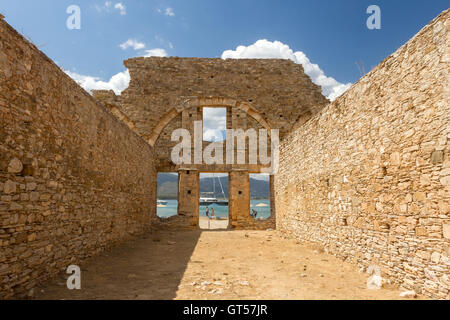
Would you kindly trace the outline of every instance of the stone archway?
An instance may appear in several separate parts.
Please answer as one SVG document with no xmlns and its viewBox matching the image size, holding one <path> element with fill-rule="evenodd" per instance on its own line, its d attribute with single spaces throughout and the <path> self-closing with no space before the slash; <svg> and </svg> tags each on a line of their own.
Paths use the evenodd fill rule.
<svg viewBox="0 0 450 320">
<path fill-rule="evenodd" d="M 174 107 L 164 114 L 164 115 L 153 129 L 148 142 L 151 146 L 154 146 L 164 128 L 179 114 L 185 110 L 197 107 L 228 107 L 237 108 L 243 111 L 256 120 L 259 124 L 270 132 L 271 127 L 256 108 L 247 103 L 241 102 L 234 99 L 222 97 L 198 97 L 185 100 L 183 104 L 179 107 Z"/>
<path fill-rule="evenodd" d="M 179 176 L 178 185 L 178 217 L 173 218 L 174 223 L 182 227 L 189 226 L 199 226 L 199 218 L 200 174 L 207 172 L 228 173 L 229 179 L 228 195 L 230 204 L 228 212 L 230 227 L 239 228 L 245 228 L 266 229 L 275 225 L 275 216 L 272 205 L 270 219 L 266 221 L 253 221 L 250 215 L 250 173 L 260 173 L 265 166 L 260 164 L 245 165 L 231 164 L 216 165 L 198 164 L 165 166 L 167 159 L 162 158 L 166 160 L 158 167 L 162 173 L 169 168 L 173 171 L 177 171 Z M 202 112 L 203 108 L 227 108 L 227 129 L 241 129 L 241 124 L 243 129 L 266 129 L 270 135 L 271 126 L 257 109 L 248 103 L 225 97 L 196 97 L 187 99 L 178 107 L 173 107 L 164 114 L 153 128 L 148 143 L 156 148 L 170 149 L 169 145 L 165 145 L 172 129 L 181 127 L 192 131 L 193 127 L 192 123 L 203 118 Z M 273 183 L 270 183 L 270 197 L 273 201 Z M 179 120 L 181 114 L 181 123 L 174 125 Z M 161 145 L 160 137 L 164 139 Z M 166 151 L 161 154 L 167 155 Z"/>
<path fill-rule="evenodd" d="M 158 172 L 179 172 L 179 191 L 185 191 L 179 212 L 187 214 L 182 220 L 196 210 L 192 202 L 197 190 L 197 173 L 202 172 L 228 172 L 236 189 L 229 194 L 237 194 L 243 206 L 237 204 L 232 208 L 245 208 L 238 220 L 238 227 L 253 227 L 242 218 L 247 215 L 249 208 L 247 204 L 248 194 L 248 175 L 254 173 L 260 173 L 265 166 L 259 161 L 254 164 L 235 165 L 235 162 L 210 166 L 204 162 L 200 165 L 177 165 L 171 161 L 171 150 L 178 144 L 171 139 L 172 131 L 181 128 L 189 131 L 192 137 L 197 127 L 194 122 L 203 120 L 203 108 L 227 108 L 227 129 L 268 129 L 271 141 L 270 130 L 274 129 L 279 130 L 279 138 L 283 139 L 298 121 L 305 121 L 318 112 L 329 102 L 321 93 L 321 88 L 313 83 L 301 66 L 289 60 L 265 59 L 231 59 L 177 58 L 142 57 L 126 60 L 124 63 L 130 74 L 129 87 L 118 96 L 106 97 L 101 102 L 113 102 L 126 117 L 134 131 L 152 146 L 155 154 L 154 163 Z M 207 146 L 207 141 L 203 141 L 203 146 Z M 271 154 L 271 149 L 266 151 Z"/>
</svg>

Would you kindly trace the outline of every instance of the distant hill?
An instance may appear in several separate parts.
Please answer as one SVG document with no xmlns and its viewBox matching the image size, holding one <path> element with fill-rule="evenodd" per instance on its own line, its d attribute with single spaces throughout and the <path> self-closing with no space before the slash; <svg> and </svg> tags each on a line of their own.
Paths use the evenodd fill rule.
<svg viewBox="0 0 450 320">
<path fill-rule="evenodd" d="M 178 176 L 171 174 L 158 174 L 158 199 L 177 199 L 178 185 Z M 250 178 L 251 199 L 269 199 L 270 194 L 269 181 L 259 180 Z M 200 182 L 200 192 L 213 192 L 213 178 L 203 178 Z M 225 197 L 228 197 L 228 177 L 221 177 L 220 180 L 224 189 Z M 219 198 L 223 197 L 218 178 L 215 177 L 216 192 L 214 197 Z"/>
<path fill-rule="evenodd" d="M 158 185 L 161 185 L 167 182 L 178 182 L 178 176 L 173 174 L 167 173 L 161 173 L 159 174 L 158 175 Z"/>
<path fill-rule="evenodd" d="M 158 199 L 164 199 L 166 200 L 177 199 L 178 189 L 178 179 L 177 175 L 169 174 L 159 174 L 158 177 Z"/>
</svg>

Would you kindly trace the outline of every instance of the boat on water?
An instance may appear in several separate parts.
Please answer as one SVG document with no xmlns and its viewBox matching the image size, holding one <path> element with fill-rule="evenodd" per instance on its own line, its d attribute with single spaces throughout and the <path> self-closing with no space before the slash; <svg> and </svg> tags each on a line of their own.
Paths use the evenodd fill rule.
<svg viewBox="0 0 450 320">
<path fill-rule="evenodd" d="M 166 205 L 169 203 L 167 201 L 161 200 L 157 200 L 157 205 Z"/>
<path fill-rule="evenodd" d="M 228 200 L 226 199 L 220 199 L 220 200 L 216 198 L 201 197 L 199 202 L 200 206 L 210 206 L 215 204 L 221 206 L 228 206 Z"/>
<path fill-rule="evenodd" d="M 220 178 L 217 177 L 221 188 L 223 198 L 219 199 L 215 197 L 216 193 L 216 189 L 215 184 L 216 177 L 213 173 L 213 192 L 204 192 L 201 194 L 199 202 L 200 206 L 210 206 L 214 205 L 223 206 L 228 206 L 228 198 L 227 200 L 225 194 Z M 212 195 L 213 196 L 208 196 L 208 195 Z"/>
</svg>

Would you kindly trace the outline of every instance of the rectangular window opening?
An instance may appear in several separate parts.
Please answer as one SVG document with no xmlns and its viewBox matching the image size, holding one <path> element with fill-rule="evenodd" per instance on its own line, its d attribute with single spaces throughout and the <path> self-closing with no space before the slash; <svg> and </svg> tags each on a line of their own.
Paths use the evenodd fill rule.
<svg viewBox="0 0 450 320">
<path fill-rule="evenodd" d="M 251 217 L 257 220 L 265 220 L 271 217 L 270 184 L 270 176 L 267 174 L 250 174 L 250 213 Z"/>
<path fill-rule="evenodd" d="M 178 215 L 178 173 L 158 173 L 157 184 L 157 216 L 161 218 L 166 218 Z"/>
<path fill-rule="evenodd" d="M 203 140 L 209 142 L 220 142 L 226 140 L 227 108 L 206 108 L 206 106 L 203 110 Z"/>
<path fill-rule="evenodd" d="M 227 229 L 229 224 L 229 211 L 228 186 L 229 178 L 227 173 L 200 173 L 200 193 L 199 206 L 200 228 L 208 230 L 214 230 Z"/>
</svg>

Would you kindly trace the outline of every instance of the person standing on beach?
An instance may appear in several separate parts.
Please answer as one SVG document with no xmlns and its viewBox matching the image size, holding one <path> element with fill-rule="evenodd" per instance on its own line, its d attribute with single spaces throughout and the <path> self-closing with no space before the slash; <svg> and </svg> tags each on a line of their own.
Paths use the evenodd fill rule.
<svg viewBox="0 0 450 320">
<path fill-rule="evenodd" d="M 215 216 L 215 210 L 213 207 L 211 210 L 211 218 L 214 218 Z"/>
<path fill-rule="evenodd" d="M 209 207 L 206 207 L 206 215 L 209 219 Z"/>
</svg>

